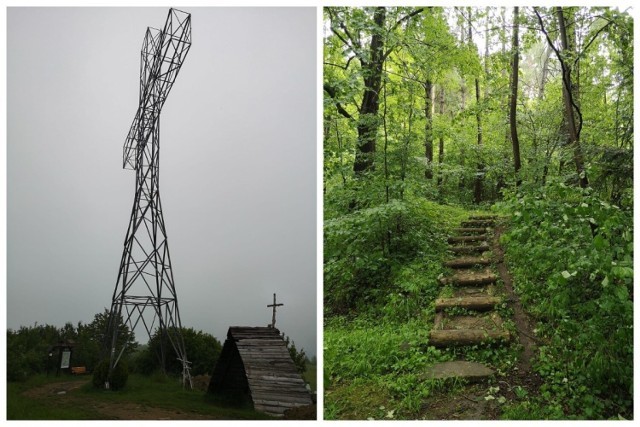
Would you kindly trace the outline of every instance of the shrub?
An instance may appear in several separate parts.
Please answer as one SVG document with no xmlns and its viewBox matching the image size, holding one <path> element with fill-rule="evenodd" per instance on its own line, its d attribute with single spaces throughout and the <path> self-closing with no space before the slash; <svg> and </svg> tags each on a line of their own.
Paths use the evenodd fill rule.
<svg viewBox="0 0 640 427">
<path fill-rule="evenodd" d="M 182 327 L 181 332 L 188 360 L 192 363 L 190 371 L 192 376 L 201 375 L 211 375 L 220 354 L 222 346 L 218 340 L 210 334 L 202 331 L 197 331 L 193 328 Z M 139 352 L 134 355 L 133 365 L 136 372 L 148 375 L 156 371 L 174 375 L 182 375 L 182 365 L 174 348 L 166 336 L 164 337 L 165 361 L 166 365 L 163 370 L 159 357 L 162 335 L 157 329 L 146 346 L 142 347 Z M 175 330 L 170 332 L 175 335 Z"/>
<path fill-rule="evenodd" d="M 125 386 L 128 379 L 129 371 L 126 362 L 121 360 L 114 368 L 109 384 L 109 388 L 112 390 L 120 390 Z M 108 378 L 109 364 L 109 360 L 103 360 L 97 364 L 94 370 L 92 382 L 95 388 L 103 388 Z"/>
<path fill-rule="evenodd" d="M 568 415 L 589 418 L 604 418 L 620 414 L 627 417 L 632 411 L 633 380 L 633 223 L 631 211 L 622 209 L 597 198 L 591 191 L 552 182 L 545 187 L 531 190 L 516 198 L 512 196 L 505 204 L 514 214 L 510 231 L 503 238 L 516 289 L 527 308 L 539 320 L 538 333 L 544 340 L 536 367 L 545 380 L 541 395 L 548 401 L 561 401 Z"/>
<path fill-rule="evenodd" d="M 406 280 L 398 277 L 398 273 L 406 265 L 414 261 L 426 264 L 428 258 L 440 258 L 446 245 L 446 230 L 452 221 L 456 221 L 461 211 L 451 208 L 445 208 L 424 200 L 395 200 L 388 203 L 362 209 L 324 221 L 324 239 L 325 261 L 324 265 L 325 307 L 327 314 L 345 314 L 362 306 L 383 305 L 388 301 L 390 293 L 404 291 L 412 292 L 416 289 L 404 289 L 400 282 L 410 287 Z"/>
</svg>

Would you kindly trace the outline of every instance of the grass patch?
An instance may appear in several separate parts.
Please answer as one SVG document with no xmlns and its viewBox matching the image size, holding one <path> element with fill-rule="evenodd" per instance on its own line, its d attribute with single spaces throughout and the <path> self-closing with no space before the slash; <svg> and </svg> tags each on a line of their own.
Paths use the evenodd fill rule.
<svg viewBox="0 0 640 427">
<path fill-rule="evenodd" d="M 97 407 L 121 406 L 125 404 L 139 405 L 141 411 L 151 411 L 155 408 L 171 411 L 177 419 L 188 419 L 196 415 L 200 418 L 211 419 L 236 419 L 259 420 L 272 418 L 250 408 L 225 406 L 214 402 L 204 391 L 184 390 L 177 379 L 160 375 L 144 376 L 132 373 L 127 384 L 122 390 L 116 391 L 101 390 L 93 387 L 90 382 L 61 395 L 51 392 L 35 395 L 29 392 L 52 383 L 64 381 L 87 381 L 88 377 L 73 378 L 67 377 L 49 378 L 38 376 L 32 378 L 23 383 L 7 383 L 7 417 L 11 420 L 29 419 L 33 420 L 48 419 L 76 419 L 80 420 L 91 419 L 114 419 L 107 409 L 98 411 Z M 130 419 L 135 419 L 135 412 Z"/>
<path fill-rule="evenodd" d="M 385 387 L 373 380 L 355 379 L 354 380 L 342 382 L 339 386 L 326 391 L 324 405 L 324 419 L 329 420 L 359 420 L 372 418 L 375 419 L 384 419 L 387 408 L 393 406 L 392 402 L 393 398 Z"/>
<path fill-rule="evenodd" d="M 313 392 L 317 391 L 317 365 L 315 364 L 307 363 L 305 372 L 303 374 L 303 380 L 309 384 L 310 388 Z"/>
<path fill-rule="evenodd" d="M 383 321 L 361 317 L 353 320 L 334 318 L 325 325 L 325 374 L 328 379 L 326 386 L 325 401 L 325 418 L 330 419 L 344 419 L 391 418 L 389 411 L 393 410 L 393 419 L 411 418 L 418 412 L 422 401 L 436 385 L 433 381 L 426 380 L 423 374 L 424 368 L 437 362 L 449 359 L 446 354 L 435 348 L 426 346 L 428 335 L 428 329 L 422 319 L 414 319 L 407 322 Z M 382 415 L 380 407 L 385 407 Z"/>
<path fill-rule="evenodd" d="M 70 420 L 83 420 L 100 419 L 100 414 L 91 408 L 74 405 L 61 405 L 56 401 L 49 399 L 41 399 L 33 398 L 23 395 L 28 390 L 63 381 L 74 381 L 83 382 L 86 378 L 79 377 L 60 377 L 40 375 L 35 375 L 22 382 L 7 382 L 7 420 L 45 420 L 49 419 Z"/>
</svg>

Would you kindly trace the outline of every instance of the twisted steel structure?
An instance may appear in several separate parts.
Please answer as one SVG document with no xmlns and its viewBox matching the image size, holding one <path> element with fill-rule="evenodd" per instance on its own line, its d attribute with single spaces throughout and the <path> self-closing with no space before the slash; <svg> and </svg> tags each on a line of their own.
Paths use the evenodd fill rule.
<svg viewBox="0 0 640 427">
<path fill-rule="evenodd" d="M 113 295 L 106 338 L 109 351 L 109 375 L 104 387 L 108 388 L 114 369 L 120 361 L 127 346 L 119 336 L 123 324 L 134 330 L 139 324 L 143 325 L 150 339 L 155 330 L 161 333 L 159 359 L 164 370 L 166 363 L 166 346 L 170 343 L 183 366 L 183 384 L 191 386 L 191 378 L 181 330 L 181 323 L 159 190 L 159 120 L 162 107 L 174 83 L 191 45 L 191 14 L 171 8 L 162 31 L 149 26 L 144 37 L 141 54 L 139 106 L 123 147 L 123 168 L 136 170 L 136 190 L 116 285 Z"/>
</svg>

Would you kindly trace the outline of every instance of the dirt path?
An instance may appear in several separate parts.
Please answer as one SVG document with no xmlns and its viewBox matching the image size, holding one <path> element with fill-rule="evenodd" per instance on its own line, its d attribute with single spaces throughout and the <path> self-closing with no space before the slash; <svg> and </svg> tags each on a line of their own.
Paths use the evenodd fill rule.
<svg viewBox="0 0 640 427">
<path fill-rule="evenodd" d="M 171 420 L 212 419 L 212 417 L 200 414 L 154 407 L 141 404 L 122 402 L 108 402 L 77 396 L 74 392 L 82 387 L 89 382 L 89 380 L 77 381 L 67 381 L 47 384 L 42 386 L 27 390 L 23 394 L 30 398 L 47 401 L 56 404 L 69 406 L 73 404 L 92 409 L 102 415 L 101 419 L 140 420 Z"/>
<path fill-rule="evenodd" d="M 531 360 L 535 354 L 537 344 L 531 322 L 523 309 L 519 299 L 513 288 L 513 281 L 511 276 L 504 261 L 504 252 L 499 243 L 500 237 L 505 229 L 500 226 L 495 228 L 495 233 L 492 250 L 494 254 L 496 267 L 504 284 L 508 297 L 508 302 L 514 311 L 513 319 L 515 323 L 518 334 L 518 339 L 523 348 L 518 364 L 518 370 L 522 373 L 529 373 L 531 370 Z"/>
</svg>

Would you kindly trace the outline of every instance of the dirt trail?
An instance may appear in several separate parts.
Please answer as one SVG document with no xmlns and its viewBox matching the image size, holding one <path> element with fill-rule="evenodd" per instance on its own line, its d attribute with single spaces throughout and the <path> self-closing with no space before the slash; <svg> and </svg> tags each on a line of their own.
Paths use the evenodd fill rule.
<svg viewBox="0 0 640 427">
<path fill-rule="evenodd" d="M 504 261 L 504 252 L 499 243 L 500 237 L 504 231 L 504 228 L 499 226 L 495 230 L 494 242 L 492 247 L 495 259 L 496 267 L 505 286 L 508 296 L 508 300 L 515 313 L 513 317 L 518 333 L 518 339 L 523 348 L 518 364 L 519 371 L 523 373 L 528 373 L 531 369 L 531 360 L 535 354 L 537 345 L 532 326 L 530 321 L 523 309 L 519 299 L 513 288 L 513 281 L 511 276 Z"/>
</svg>

